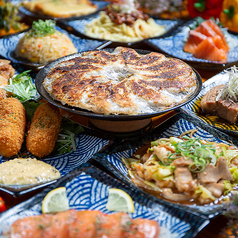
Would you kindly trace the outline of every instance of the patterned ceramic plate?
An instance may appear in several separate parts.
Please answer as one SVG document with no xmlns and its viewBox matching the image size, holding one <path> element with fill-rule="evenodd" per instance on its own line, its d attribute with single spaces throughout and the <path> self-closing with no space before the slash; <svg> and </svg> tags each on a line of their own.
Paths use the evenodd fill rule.
<svg viewBox="0 0 238 238">
<path fill-rule="evenodd" d="M 192 54 L 183 51 L 184 44 L 189 34 L 191 23 L 192 22 L 188 22 L 174 31 L 171 36 L 166 37 L 158 39 L 151 39 L 144 41 L 149 45 L 155 49 L 163 52 L 167 54 L 185 61 L 191 65 L 197 68 L 202 68 L 210 70 L 218 69 L 217 70 L 229 67 L 234 64 L 238 64 L 238 35 L 227 33 L 227 42 L 233 42 L 228 53 L 228 58 L 227 63 L 223 63 L 196 58 Z"/>
<path fill-rule="evenodd" d="M 0 40 L 0 55 L 5 58 L 10 60 L 14 63 L 21 64 L 29 69 L 29 68 L 37 70 L 41 69 L 44 65 L 36 63 L 33 63 L 25 59 L 20 58 L 22 59 L 16 57 L 14 51 L 16 47 L 19 40 L 26 33 L 22 33 L 16 34 L 2 38 Z M 54 28 L 67 35 L 71 40 L 79 52 L 89 50 L 93 50 L 95 49 L 104 43 L 103 41 L 99 41 L 87 39 L 83 39 L 79 37 L 72 34 L 70 34 L 66 31 L 59 27 Z"/>
<path fill-rule="evenodd" d="M 194 129 L 198 129 L 198 131 L 193 135 L 209 141 L 212 141 L 228 143 L 228 141 L 232 141 L 234 145 L 238 145 L 238 140 L 227 135 L 211 127 L 209 127 L 203 122 L 183 113 L 180 113 L 171 118 L 156 128 L 150 133 L 139 139 L 134 141 L 118 142 L 113 145 L 109 147 L 102 153 L 98 153 L 93 156 L 93 158 L 100 163 L 109 170 L 117 177 L 133 189 L 140 189 L 133 185 L 128 175 L 127 169 L 123 163 L 121 158 L 130 158 L 133 153 L 139 148 L 143 145 L 148 144 L 153 141 L 159 138 L 167 138 L 171 136 L 178 136 L 182 133 L 189 130 Z M 188 206 L 190 205 L 175 204 L 179 207 L 184 207 L 184 209 L 194 211 L 209 217 L 214 217 L 222 211 L 222 205 L 209 205 L 200 206 L 196 205 Z M 149 195 L 152 199 L 162 204 L 167 205 L 172 203 L 163 200 L 156 197 L 152 195 Z"/>
<path fill-rule="evenodd" d="M 237 135 L 238 135 L 238 125 L 236 124 L 232 124 L 224 120 L 217 116 L 211 116 L 202 114 L 201 110 L 200 109 L 200 103 L 202 98 L 205 94 L 208 91 L 215 86 L 228 83 L 229 78 L 229 74 L 224 72 L 220 73 L 221 74 L 216 75 L 205 82 L 203 84 L 202 89 L 198 96 L 193 100 L 189 103 L 182 107 L 181 110 L 201 120 L 207 124 L 223 131 L 230 134 Z"/>
<path fill-rule="evenodd" d="M 94 154 L 100 150 L 110 142 L 104 139 L 99 138 L 89 134 L 91 134 L 90 130 L 86 129 L 84 133 L 78 135 L 76 141 L 77 146 L 76 147 L 76 151 L 72 151 L 71 153 L 67 153 L 62 155 L 57 154 L 51 155 L 45 158 L 44 162 L 49 164 L 53 166 L 58 169 L 62 176 L 67 174 L 89 160 L 92 156 Z M 49 185 L 56 182 L 56 180 L 47 183 L 35 185 L 19 185 L 5 186 L 0 184 L 0 190 L 8 193 L 15 196 L 19 196 L 28 193 L 32 191 Z M 10 159 L 0 156 L 0 164 Z"/>
<path fill-rule="evenodd" d="M 67 19 L 65 18 L 54 18 L 46 15 L 40 14 L 35 13 L 30 11 L 23 7 L 20 7 L 19 10 L 21 13 L 28 17 L 30 17 L 35 20 L 38 19 L 44 19 L 42 20 L 49 19 L 53 19 L 57 21 L 58 20 Z M 102 9 L 108 5 L 108 2 L 104 1 L 95 1 L 91 0 L 91 2 L 97 6 L 97 10 L 95 11 L 98 11 Z M 70 19 L 79 18 L 77 17 L 69 17 L 71 18 L 67 18 Z M 13 1 L 16 2 L 20 2 L 22 1 L 16 0 Z"/>
<path fill-rule="evenodd" d="M 87 24 L 91 22 L 92 20 L 98 17 L 99 17 L 99 13 L 96 13 L 92 15 L 91 16 L 78 19 L 67 20 L 61 21 L 62 24 L 67 27 L 70 27 L 75 31 L 83 36 L 89 37 L 85 34 L 85 29 Z M 182 23 L 181 22 L 180 20 L 170 20 L 158 19 L 154 18 L 155 22 L 160 25 L 162 25 L 165 27 L 166 31 L 166 33 L 162 35 L 166 35 L 173 30 L 177 26 Z M 137 42 L 130 43 L 120 42 L 118 42 L 124 45 L 129 45 Z M 99 38 L 95 38 L 93 39 L 97 39 Z"/>
<path fill-rule="evenodd" d="M 94 167 L 87 167 L 82 170 L 78 170 L 73 172 L 64 178 L 61 179 L 55 186 L 53 185 L 49 187 L 35 197 L 20 204 L 0 215 L 0 235 L 8 231 L 11 224 L 18 219 L 29 216 L 41 214 L 41 203 L 45 195 L 53 188 L 61 186 L 66 186 L 67 196 L 69 200 L 69 205 L 71 209 L 84 210 L 99 210 L 107 214 L 113 213 L 106 210 L 106 205 L 108 198 L 108 190 L 112 187 L 121 189 L 128 193 L 132 198 L 134 200 L 135 212 L 128 215 L 133 219 L 138 218 L 152 219 L 155 220 L 159 223 L 161 230 L 160 234 L 158 238 L 185 238 L 194 237 L 209 221 L 202 218 L 194 214 L 190 214 L 185 211 L 179 210 L 172 207 L 164 207 L 149 200 L 146 196 L 140 193 L 131 191 L 129 188 L 98 169 Z"/>
</svg>

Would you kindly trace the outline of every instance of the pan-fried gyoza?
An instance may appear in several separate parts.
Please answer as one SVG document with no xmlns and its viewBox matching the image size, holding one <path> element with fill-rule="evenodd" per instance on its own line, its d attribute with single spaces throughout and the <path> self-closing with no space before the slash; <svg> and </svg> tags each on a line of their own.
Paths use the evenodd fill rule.
<svg viewBox="0 0 238 238">
<path fill-rule="evenodd" d="M 216 204 L 224 200 L 229 199 L 230 192 L 236 189 L 238 181 L 238 148 L 223 143 L 211 142 L 203 140 L 198 137 L 192 138 L 184 135 L 182 138 L 173 137 L 167 138 L 161 138 L 155 141 L 152 141 L 150 146 L 143 155 L 139 149 L 132 158 L 126 159 L 122 158 L 124 163 L 128 169 L 128 173 L 132 181 L 135 185 L 144 189 L 158 196 L 171 201 L 187 204 L 207 204 L 212 203 Z"/>
</svg>

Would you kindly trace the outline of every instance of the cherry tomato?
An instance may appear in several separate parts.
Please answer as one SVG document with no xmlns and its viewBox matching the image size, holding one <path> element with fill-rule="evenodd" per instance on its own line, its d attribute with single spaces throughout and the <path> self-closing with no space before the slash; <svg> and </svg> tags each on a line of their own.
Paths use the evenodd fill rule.
<svg viewBox="0 0 238 238">
<path fill-rule="evenodd" d="M 4 200 L 0 197 L 0 213 L 6 210 L 6 208 Z"/>
</svg>

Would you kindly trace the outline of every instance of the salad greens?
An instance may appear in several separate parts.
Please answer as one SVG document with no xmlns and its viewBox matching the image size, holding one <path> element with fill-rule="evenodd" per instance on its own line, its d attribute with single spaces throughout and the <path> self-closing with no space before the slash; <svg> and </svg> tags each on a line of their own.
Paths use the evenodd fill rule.
<svg viewBox="0 0 238 238">
<path fill-rule="evenodd" d="M 60 133 L 56 142 L 56 147 L 55 145 L 54 151 L 56 151 L 60 154 L 68 153 L 72 151 L 76 151 L 76 135 L 84 131 L 83 127 L 80 125 L 75 123 L 75 122 L 68 120 L 70 119 L 63 118 L 62 122 L 61 129 Z"/>
<path fill-rule="evenodd" d="M 13 97 L 17 98 L 23 103 L 29 100 L 34 99 L 37 95 L 37 91 L 33 83 L 31 77 L 27 74 L 31 71 L 30 70 L 26 70 L 28 71 L 25 71 L 12 78 L 10 78 L 9 83 L 4 89 L 8 92 L 12 93 L 13 95 Z"/>
</svg>

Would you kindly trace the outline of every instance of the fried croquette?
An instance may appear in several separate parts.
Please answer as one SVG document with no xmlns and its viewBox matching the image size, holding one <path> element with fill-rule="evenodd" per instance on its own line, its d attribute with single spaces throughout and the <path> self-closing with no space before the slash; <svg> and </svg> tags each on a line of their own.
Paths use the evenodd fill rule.
<svg viewBox="0 0 238 238">
<path fill-rule="evenodd" d="M 8 98 L 0 100 L 0 155 L 7 157 L 10 157 L 17 154 L 20 150 L 23 142 L 24 140 L 24 135 L 26 124 L 25 108 L 19 100 L 15 98 Z"/>
<path fill-rule="evenodd" d="M 10 61 L 6 60 L 4 60 L 0 59 L 0 99 L 3 99 L 7 97 L 7 92 L 3 88 L 8 85 L 9 78 L 13 77 L 15 73 L 15 72 L 14 68 L 10 65 Z"/>
<path fill-rule="evenodd" d="M 41 157 L 49 155 L 53 150 L 61 128 L 62 117 L 58 108 L 54 106 L 49 103 L 44 101 L 44 102 L 40 104 L 36 110 L 32 119 L 31 123 L 26 140 L 26 146 L 29 152 L 31 152 L 34 156 Z"/>
</svg>

